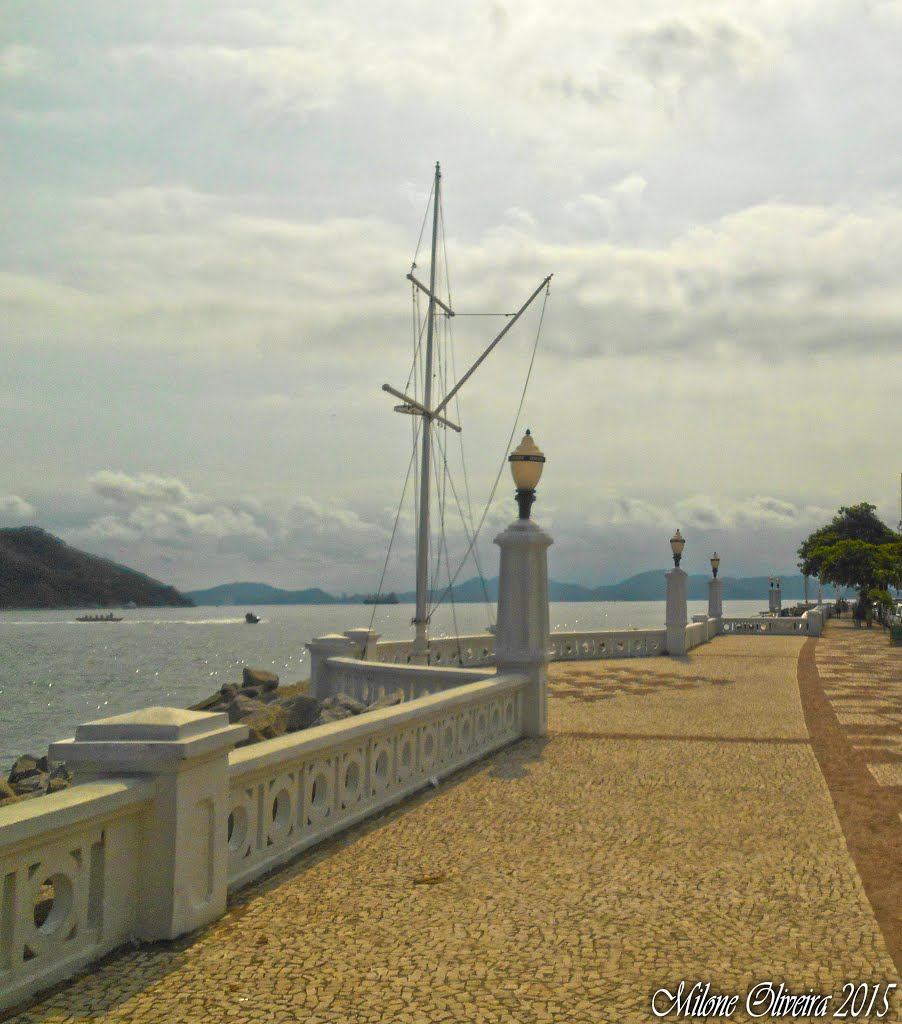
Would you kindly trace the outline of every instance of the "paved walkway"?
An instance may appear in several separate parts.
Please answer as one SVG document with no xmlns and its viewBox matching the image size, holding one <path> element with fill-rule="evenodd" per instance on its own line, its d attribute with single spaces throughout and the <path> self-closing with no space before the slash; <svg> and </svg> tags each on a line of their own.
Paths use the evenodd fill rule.
<svg viewBox="0 0 902 1024">
<path fill-rule="evenodd" d="M 899 807 L 878 838 L 884 862 L 876 880 L 855 865 L 872 848 L 854 800 L 879 792 L 898 800 L 898 759 L 902 650 L 888 648 L 883 633 L 847 630 L 840 622 L 819 641 L 772 637 L 723 637 L 681 658 L 552 666 L 549 739 L 522 742 L 373 821 L 363 824 L 238 895 L 225 918 L 188 940 L 124 952 L 12 1018 L 17 1024 L 90 1020 L 179 1022 L 266 1021 L 414 1024 L 488 1022 L 527 1024 L 634 1024 L 654 1020 L 649 1003 L 655 990 L 708 981 L 717 993 L 740 995 L 732 1020 L 746 1021 L 745 995 L 754 984 L 769 980 L 800 996 L 814 990 L 833 995 L 829 1014 L 840 1008 L 844 983 L 900 983 L 893 961 L 892 908 L 875 909 L 869 898 L 902 879 Z M 902 1019 L 897 997 L 885 1021 Z"/>
</svg>

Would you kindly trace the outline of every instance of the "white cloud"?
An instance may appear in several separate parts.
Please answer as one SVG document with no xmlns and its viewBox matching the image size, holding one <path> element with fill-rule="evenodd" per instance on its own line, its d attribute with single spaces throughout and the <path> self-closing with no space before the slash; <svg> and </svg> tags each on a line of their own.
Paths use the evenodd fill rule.
<svg viewBox="0 0 902 1024">
<path fill-rule="evenodd" d="M 189 504 L 193 499 L 191 492 L 183 482 L 175 478 L 146 473 L 133 475 L 118 471 L 103 470 L 93 475 L 88 481 L 92 489 L 102 497 L 126 504 L 137 504 L 143 502 L 161 502 L 169 504 Z"/>
<path fill-rule="evenodd" d="M 0 497 L 0 521 L 10 525 L 17 525 L 35 520 L 36 510 L 32 504 L 17 495 L 7 495 Z"/>
<path fill-rule="evenodd" d="M 886 347 L 894 344 L 902 328 L 902 301 L 892 268 L 902 263 L 902 211 L 890 193 L 856 209 L 771 203 L 750 207 L 657 244 L 595 242 L 574 246 L 540 239 L 533 214 L 512 207 L 507 214 L 509 228 L 488 232 L 483 242 L 456 246 L 455 275 L 459 307 L 493 308 L 498 293 L 517 297 L 539 278 L 540 270 L 554 269 L 562 300 L 558 317 L 549 325 L 552 346 L 562 354 L 581 354 L 594 324 L 604 325 L 608 342 L 627 353 L 671 348 L 756 347 L 764 351 L 842 347 L 853 337 Z M 80 343 L 179 345 L 182 339 L 218 352 L 248 344 L 282 347 L 301 336 L 307 353 L 340 360 L 378 332 L 388 336 L 402 323 L 402 274 L 408 259 L 393 225 L 373 219 L 335 219 L 313 222 L 263 217 L 221 207 L 214 199 L 178 190 L 150 191 L 91 202 L 70 284 L 38 276 L 8 275 L 0 279 L 0 289 L 21 339 L 46 331 L 52 316 L 56 337 Z M 571 217 L 590 210 L 613 225 L 638 203 L 646 187 L 640 175 L 629 175 L 600 196 L 585 194 L 565 207 Z M 363 335 L 356 321 L 365 307 L 369 323 Z"/>
<path fill-rule="evenodd" d="M 829 519 L 831 514 L 828 509 L 797 505 L 779 498 L 756 495 L 740 499 L 697 495 L 677 503 L 674 510 L 676 518 L 690 527 L 709 529 L 734 529 L 738 530 L 768 528 L 796 528 L 801 531 L 808 522 Z"/>
<path fill-rule="evenodd" d="M 679 17 L 670 17 L 639 27 L 629 32 L 622 46 L 626 59 L 635 61 L 652 81 L 674 81 L 682 91 L 703 79 L 745 76 L 758 69 L 767 52 L 766 43 L 757 32 L 724 18 L 711 18 L 695 22 Z"/>
</svg>

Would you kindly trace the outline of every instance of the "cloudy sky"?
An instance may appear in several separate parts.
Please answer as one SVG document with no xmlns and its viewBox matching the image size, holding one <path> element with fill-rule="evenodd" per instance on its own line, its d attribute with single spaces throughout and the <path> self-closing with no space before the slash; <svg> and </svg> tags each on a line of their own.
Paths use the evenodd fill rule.
<svg viewBox="0 0 902 1024">
<path fill-rule="evenodd" d="M 755 3 L 568 0 L 431 4 L 378 0 L 195 0 L 123 5 L 120 0 L 0 1 L 0 351 L 3 458 L 0 462 L 0 526 L 35 522 L 82 548 L 118 559 L 185 589 L 241 579 L 336 590 L 375 590 L 409 459 L 409 419 L 393 415 L 381 383 L 405 384 L 411 353 L 410 270 L 436 159 L 442 162 L 447 255 L 458 311 L 513 310 L 549 272 L 555 274 L 519 431 L 529 426 L 549 458 L 534 516 L 553 533 L 552 576 L 596 584 L 667 564 L 669 534 L 678 525 L 688 538 L 684 567 L 701 572 L 716 545 L 725 575 L 791 569 L 799 541 L 842 505 L 868 499 L 895 526 L 902 466 L 902 0 L 759 0 Z M 473 505 L 484 506 L 508 441 L 538 325 L 539 301 L 461 393 Z M 458 318 L 459 369 L 478 354 L 500 322 Z M 497 571 L 491 536 L 514 512 L 507 478 L 487 518 L 483 560 L 490 576 Z M 388 586 L 411 586 L 410 514 L 402 518 Z"/>
</svg>

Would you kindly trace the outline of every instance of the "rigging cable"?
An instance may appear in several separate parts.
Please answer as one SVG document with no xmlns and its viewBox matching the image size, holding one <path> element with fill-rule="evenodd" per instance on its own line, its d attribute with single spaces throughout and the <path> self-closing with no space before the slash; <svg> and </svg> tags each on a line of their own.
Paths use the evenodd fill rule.
<svg viewBox="0 0 902 1024">
<path fill-rule="evenodd" d="M 473 506 L 464 447 L 463 431 L 458 436 L 468 522 L 455 491 L 455 499 L 468 542 L 470 538 L 467 528 L 468 524 L 470 533 L 477 534 L 473 517 Z M 474 542 L 472 549 L 476 568 L 483 594 L 483 600 L 490 625 L 493 617 L 484 574 L 480 560 L 478 544 Z M 445 280 L 449 306 L 454 307 L 450 280 L 449 265 L 445 245 L 446 236 L 443 205 L 439 204 L 442 230 L 442 249 L 444 261 Z M 455 351 L 453 343 L 450 347 L 450 359 L 453 381 L 458 379 L 456 368 Z M 454 407 L 457 418 L 457 422 L 461 422 L 459 394 L 454 397 Z M 450 318 L 447 325 L 449 334 L 454 330 Z M 449 596 L 454 607 L 454 596 L 452 588 Z M 450 485 L 454 491 L 453 478 Z M 502 314 L 509 317 L 515 314 Z M 450 567 L 448 574 L 450 585 Z"/>
<path fill-rule="evenodd" d="M 441 454 L 443 462 L 443 481 L 445 485 L 450 484 L 461 518 L 468 541 L 469 539 L 466 524 L 450 471 L 447 455 L 447 442 L 434 441 L 436 487 L 439 487 L 438 470 L 438 455 Z M 440 506 L 440 540 L 437 555 L 437 561 L 434 579 L 438 580 L 438 570 L 441 563 L 442 551 L 444 556 L 447 578 L 450 582 L 451 577 L 450 556 L 445 528 L 445 500 L 446 493 L 443 488 L 443 500 Z M 459 630 L 456 613 L 456 604 L 451 591 L 451 606 L 453 630 L 453 637 L 459 638 Z M 457 652 L 459 664 L 463 664 L 461 648 L 458 639 Z M 437 606 L 433 605 L 430 609 L 430 616 Z"/>
<path fill-rule="evenodd" d="M 411 264 L 411 273 L 417 266 L 416 260 L 418 255 L 429 213 L 431 203 L 434 191 L 435 183 L 433 179 L 426 205 L 419 235 L 415 249 L 414 257 Z"/>
<path fill-rule="evenodd" d="M 477 531 L 461 563 L 449 584 L 449 590 L 453 585 L 461 571 L 483 526 L 503 472 L 508 453 L 517 430 L 517 426 L 522 409 L 533 368 L 550 290 L 550 283 L 546 287 L 540 318 L 532 353 L 514 423 L 497 475 L 488 500 L 482 514 Z M 447 590 L 433 607 L 438 608 L 443 602 L 447 594 Z"/>
<path fill-rule="evenodd" d="M 409 462 L 400 500 L 393 527 L 377 591 L 377 595 L 381 596 L 388 565 L 397 531 L 401 513 L 405 499 L 412 468 L 416 462 L 416 444 L 414 444 Z M 374 604 L 368 629 L 372 630 L 378 605 Z"/>
</svg>

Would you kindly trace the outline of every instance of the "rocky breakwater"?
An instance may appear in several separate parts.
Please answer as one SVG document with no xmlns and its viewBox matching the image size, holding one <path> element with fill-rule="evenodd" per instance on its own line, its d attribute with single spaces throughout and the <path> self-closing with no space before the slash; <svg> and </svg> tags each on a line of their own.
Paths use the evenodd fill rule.
<svg viewBox="0 0 902 1024">
<path fill-rule="evenodd" d="M 191 710 L 228 713 L 230 723 L 246 724 L 249 728 L 249 737 L 242 745 L 249 744 L 397 704 L 403 700 L 403 693 L 399 690 L 370 704 L 364 703 L 346 694 L 337 694 L 321 701 L 309 694 L 309 680 L 280 688 L 278 675 L 264 670 L 244 668 L 241 685 L 227 683 L 216 693 L 192 706 Z"/>
<path fill-rule="evenodd" d="M 228 713 L 230 723 L 240 723 L 249 726 L 249 736 L 242 746 L 401 703 L 404 698 L 401 690 L 367 704 L 345 694 L 340 694 L 321 700 L 309 695 L 309 680 L 280 688 L 278 675 L 267 671 L 245 667 L 241 684 L 226 684 L 216 693 L 192 706 L 191 710 Z M 0 807 L 67 788 L 72 783 L 73 775 L 63 763 L 50 763 L 47 758 L 24 754 L 17 759 L 5 781 L 0 776 Z"/>
<path fill-rule="evenodd" d="M 50 763 L 46 756 L 38 758 L 30 754 L 26 754 L 17 758 L 6 780 L 0 779 L 0 807 L 45 794 L 57 792 L 68 787 L 72 780 L 72 774 L 63 763 Z"/>
</svg>

